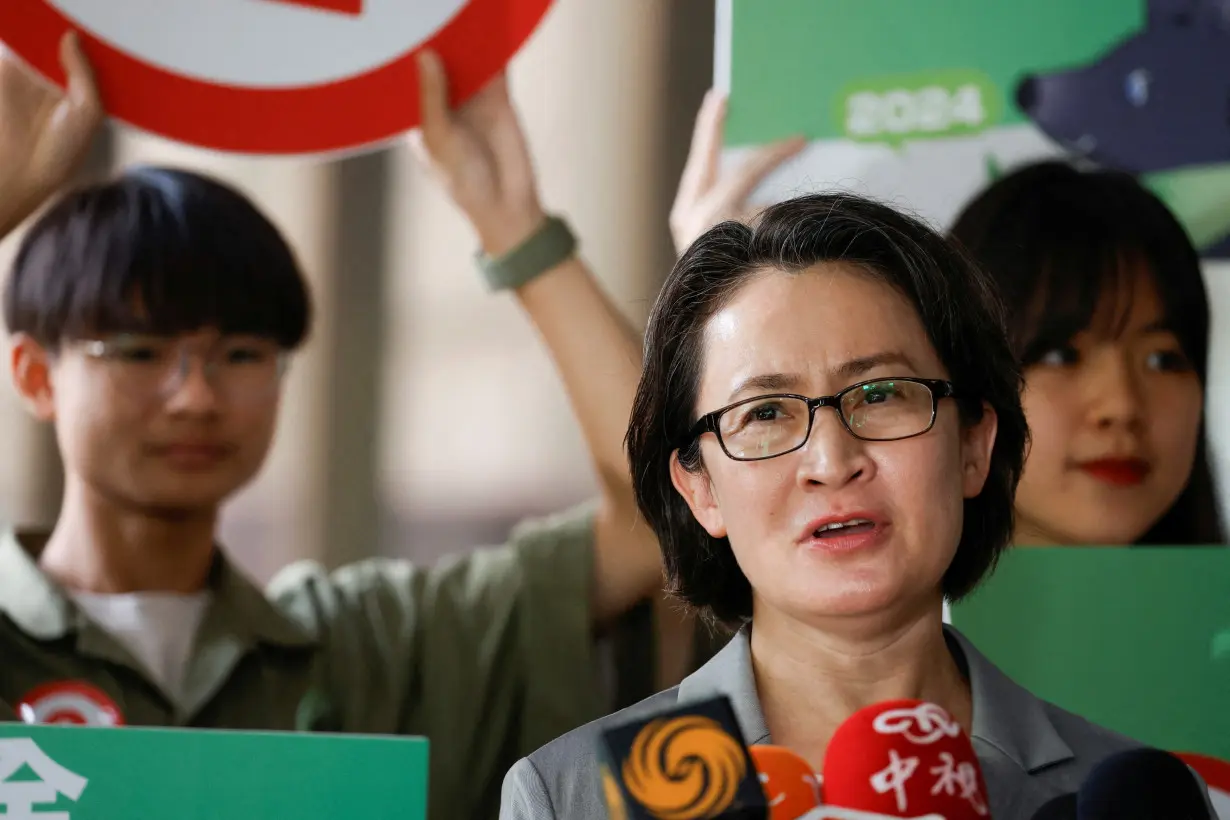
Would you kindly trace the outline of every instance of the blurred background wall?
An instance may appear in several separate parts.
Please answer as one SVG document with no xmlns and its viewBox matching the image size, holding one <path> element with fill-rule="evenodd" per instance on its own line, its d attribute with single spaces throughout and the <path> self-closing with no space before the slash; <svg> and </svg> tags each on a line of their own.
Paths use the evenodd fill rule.
<svg viewBox="0 0 1230 820">
<path fill-rule="evenodd" d="M 486 293 L 473 267 L 474 239 L 463 219 L 417 168 L 406 145 L 333 163 L 241 158 L 201 152 L 114 126 L 98 147 L 82 178 L 97 177 L 134 163 L 167 163 L 211 172 L 250 194 L 288 235 L 309 276 L 317 315 L 313 338 L 292 366 L 284 396 L 278 441 L 262 474 L 226 511 L 223 536 L 233 556 L 261 579 L 296 558 L 314 558 L 333 565 L 374 554 L 402 555 L 426 562 L 450 552 L 502 541 L 511 525 L 522 516 L 549 512 L 585 498 L 595 486 L 578 427 L 545 351 L 511 297 Z M 665 3 L 560 0 L 511 66 L 511 83 L 534 151 L 546 206 L 569 217 L 582 240 L 582 250 L 616 301 L 639 326 L 673 258 L 666 218 L 687 149 L 693 118 L 713 75 L 714 5 L 712 0 L 675 0 Z M 50 431 L 29 421 L 9 386 L 0 391 L 0 442 L 9 456 L 0 463 L 0 515 L 19 524 L 51 524 L 60 503 L 61 472 Z M 17 236 L 0 243 L 0 264 L 7 272 Z"/>
</svg>

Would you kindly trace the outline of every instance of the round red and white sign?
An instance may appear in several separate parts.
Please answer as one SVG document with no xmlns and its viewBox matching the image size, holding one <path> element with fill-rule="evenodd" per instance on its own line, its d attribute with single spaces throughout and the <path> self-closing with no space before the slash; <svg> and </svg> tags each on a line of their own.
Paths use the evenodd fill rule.
<svg viewBox="0 0 1230 820">
<path fill-rule="evenodd" d="M 125 722 L 118 706 L 104 691 L 86 681 L 60 681 L 42 685 L 25 694 L 15 705 L 17 713 L 23 722 L 35 724 L 58 724 L 103 727 L 123 726 Z"/>
<path fill-rule="evenodd" d="M 1 0 L 0 39 L 47 77 L 63 84 L 57 44 L 68 29 L 80 30 L 85 50 L 95 68 L 107 113 L 120 121 L 181 142 L 224 151 L 258 154 L 321 154 L 345 152 L 380 144 L 415 127 L 419 118 L 415 53 L 427 46 L 440 54 L 447 66 L 454 101 L 465 101 L 499 72 L 539 24 L 552 0 L 160 0 Z"/>
</svg>

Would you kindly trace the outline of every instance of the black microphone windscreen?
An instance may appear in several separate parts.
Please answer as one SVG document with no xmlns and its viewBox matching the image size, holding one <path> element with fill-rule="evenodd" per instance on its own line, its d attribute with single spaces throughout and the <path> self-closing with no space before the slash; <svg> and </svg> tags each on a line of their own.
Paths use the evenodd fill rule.
<svg viewBox="0 0 1230 820">
<path fill-rule="evenodd" d="M 1095 766 L 1078 792 L 1078 817 L 1082 820 L 1215 820 L 1210 811 L 1205 790 L 1186 765 L 1173 755 L 1158 750 L 1141 748 L 1118 753 L 1110 756 Z"/>
<path fill-rule="evenodd" d="M 1077 805 L 1077 793 L 1069 793 L 1051 799 L 1038 808 L 1032 816 L 1030 820 L 1078 820 Z"/>
<path fill-rule="evenodd" d="M 768 800 L 729 699 L 722 695 L 707 700 L 682 704 L 662 712 L 637 717 L 602 731 L 600 752 L 605 794 L 611 816 L 634 820 L 670 819 L 680 820 L 768 820 L 771 812 Z"/>
</svg>

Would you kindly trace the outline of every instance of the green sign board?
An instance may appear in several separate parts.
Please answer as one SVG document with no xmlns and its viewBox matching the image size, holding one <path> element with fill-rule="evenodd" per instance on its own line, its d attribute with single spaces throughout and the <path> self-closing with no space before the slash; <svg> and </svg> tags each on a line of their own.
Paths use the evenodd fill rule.
<svg viewBox="0 0 1230 820">
<path fill-rule="evenodd" d="M 995 126 L 1023 124 L 1028 120 L 1014 103 L 1018 81 L 1027 74 L 1087 63 L 1145 24 L 1145 3 L 1131 0 L 1039 0 L 989 3 L 984 0 L 930 0 L 921 3 L 896 0 L 770 0 L 735 0 L 731 13 L 732 74 L 726 140 L 733 145 L 764 142 L 798 133 L 813 139 L 843 138 L 896 145 L 904 139 L 922 139 L 976 133 Z"/>
<path fill-rule="evenodd" d="M 1079 155 L 1095 163 L 1136 174 L 1169 205 L 1210 259 L 1230 259 L 1230 147 L 1225 138 L 1225 54 L 1230 53 L 1230 33 L 1208 12 L 1192 12 L 1190 25 L 1151 11 L 1147 0 L 925 0 L 719 0 L 717 83 L 730 93 L 725 142 L 735 150 L 795 135 L 807 137 L 811 146 L 755 196 L 762 203 L 809 190 L 848 188 L 904 205 L 943 228 L 968 199 L 1004 169 L 1030 160 Z M 1157 133 L 1181 134 L 1183 139 L 1157 140 Z"/>
<path fill-rule="evenodd" d="M 1019 548 L 1007 552 L 994 576 L 968 599 L 952 607 L 950 620 L 1007 674 L 1038 696 L 1104 726 L 1163 749 L 1199 753 L 1230 760 L 1230 558 L 1230 548 L 1056 548 Z"/>
<path fill-rule="evenodd" d="M 173 817 L 177 820 L 237 820 L 241 818 L 295 818 L 299 820 L 335 820 L 340 817 L 425 819 L 427 803 L 428 745 L 426 739 L 297 733 L 259 733 L 201 730 L 77 727 L 0 724 L 0 816 L 9 820 L 103 820 Z"/>
</svg>

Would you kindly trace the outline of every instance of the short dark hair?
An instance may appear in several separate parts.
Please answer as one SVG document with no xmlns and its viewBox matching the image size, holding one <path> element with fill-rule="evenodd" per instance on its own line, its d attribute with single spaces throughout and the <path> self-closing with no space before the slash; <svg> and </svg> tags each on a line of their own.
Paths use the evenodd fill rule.
<svg viewBox="0 0 1230 820">
<path fill-rule="evenodd" d="M 636 497 L 642 512 L 660 540 L 671 591 L 713 621 L 731 626 L 752 616 L 751 586 L 737 565 L 728 540 L 708 535 L 671 483 L 669 464 L 675 449 L 685 469 L 701 469 L 700 447 L 688 434 L 697 417 L 705 324 L 752 276 L 768 269 L 798 274 L 822 262 L 847 262 L 894 287 L 912 302 L 936 351 L 962 395 L 960 410 L 965 424 L 979 420 L 987 403 L 999 417 L 988 480 L 979 496 L 965 500 L 962 536 L 954 558 L 943 579 L 943 593 L 952 601 L 967 595 L 990 572 L 1011 539 L 1014 523 L 1013 503 L 1028 434 L 1020 400 L 1021 375 L 1008 343 L 1000 304 L 991 282 L 950 242 L 918 220 L 869 199 L 845 195 L 806 195 L 767 208 L 752 226 L 730 221 L 712 228 L 694 242 L 675 265 L 654 306 L 647 328 L 643 371 L 634 404 L 627 439 Z"/>
<path fill-rule="evenodd" d="M 1026 368 L 1097 321 L 1110 321 L 1112 330 L 1123 325 L 1132 310 L 1133 278 L 1143 266 L 1152 279 L 1161 302 L 1166 327 L 1173 332 L 1203 385 L 1207 383 L 1210 313 L 1199 257 L 1186 231 L 1162 201 L 1128 174 L 1109 170 L 1083 170 L 1058 160 L 1025 165 L 995 182 L 967 204 L 955 222 L 950 234 L 995 280 L 1009 307 L 1008 323 L 1015 352 Z M 1143 544 L 1213 544 L 1225 541 L 1204 431 L 1202 424 L 1191 479 L 1175 504 L 1139 541 Z M 1114 310 L 1102 310 L 1108 299 Z"/>
<path fill-rule="evenodd" d="M 53 351 L 66 341 L 124 332 L 170 335 L 213 326 L 223 333 L 251 334 L 274 339 L 285 350 L 301 345 L 310 328 L 311 308 L 306 282 L 293 253 L 280 232 L 242 193 L 216 180 L 185 170 L 149 167 L 132 169 L 115 180 L 72 191 L 41 215 L 24 237 L 5 285 L 4 314 L 9 333 L 25 333 Z"/>
</svg>

